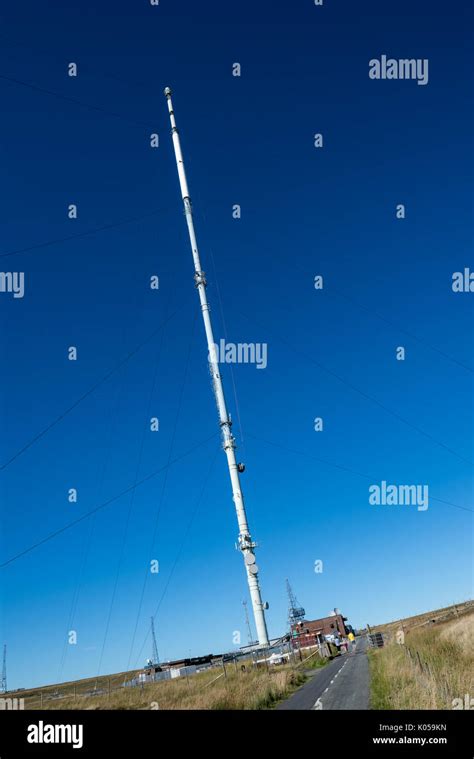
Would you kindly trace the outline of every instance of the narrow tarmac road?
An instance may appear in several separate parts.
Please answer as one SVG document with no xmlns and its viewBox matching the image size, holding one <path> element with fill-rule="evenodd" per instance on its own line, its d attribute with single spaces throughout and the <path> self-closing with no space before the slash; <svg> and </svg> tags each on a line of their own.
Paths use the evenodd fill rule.
<svg viewBox="0 0 474 759">
<path fill-rule="evenodd" d="M 369 668 L 367 656 L 367 639 L 363 637 L 357 639 L 353 652 L 341 655 L 330 662 L 320 670 L 316 670 L 309 681 L 295 692 L 292 696 L 277 707 L 278 710 L 309 710 L 313 709 L 332 710 L 367 710 L 369 706 Z"/>
</svg>

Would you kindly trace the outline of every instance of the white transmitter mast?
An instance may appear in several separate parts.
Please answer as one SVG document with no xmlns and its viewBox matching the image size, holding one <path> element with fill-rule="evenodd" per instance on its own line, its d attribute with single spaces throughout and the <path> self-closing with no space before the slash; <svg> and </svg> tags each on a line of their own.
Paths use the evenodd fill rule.
<svg viewBox="0 0 474 759">
<path fill-rule="evenodd" d="M 188 229 L 195 270 L 194 278 L 200 301 L 209 354 L 209 365 L 214 393 L 217 406 L 224 450 L 226 454 L 239 529 L 238 543 L 243 556 L 257 632 L 258 639 L 260 646 L 268 646 L 268 635 L 264 611 L 269 605 L 262 602 L 258 578 L 258 569 L 255 557 L 256 544 L 252 540 L 248 526 L 239 474 L 244 469 L 242 465 L 237 464 L 235 453 L 235 440 L 231 430 L 232 423 L 227 410 L 214 339 L 206 290 L 205 274 L 202 270 L 194 226 L 191 201 L 186 176 L 182 152 L 172 103 L 170 87 L 163 90 L 167 100 L 171 126 L 171 131 L 181 192 Z"/>
</svg>

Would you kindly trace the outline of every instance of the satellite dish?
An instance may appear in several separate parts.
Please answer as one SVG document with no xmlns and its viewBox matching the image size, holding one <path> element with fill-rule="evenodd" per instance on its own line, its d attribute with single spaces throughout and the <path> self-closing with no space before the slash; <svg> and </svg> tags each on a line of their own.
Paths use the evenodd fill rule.
<svg viewBox="0 0 474 759">
<path fill-rule="evenodd" d="M 248 566 L 249 572 L 254 575 L 255 575 L 259 572 L 258 567 L 255 563 Z"/>
<path fill-rule="evenodd" d="M 255 560 L 255 555 L 252 553 L 247 553 L 245 556 L 245 562 L 248 566 L 249 565 L 255 564 L 256 558 Z"/>
</svg>

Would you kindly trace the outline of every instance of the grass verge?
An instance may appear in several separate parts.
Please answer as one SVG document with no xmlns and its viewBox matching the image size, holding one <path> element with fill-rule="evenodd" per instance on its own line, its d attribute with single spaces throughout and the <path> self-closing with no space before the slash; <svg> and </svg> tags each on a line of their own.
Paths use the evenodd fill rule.
<svg viewBox="0 0 474 759">
<path fill-rule="evenodd" d="M 306 680 L 305 675 L 289 666 L 249 669 L 244 672 L 228 666 L 225 676 L 221 669 L 213 669 L 188 677 L 183 677 L 136 687 L 119 688 L 108 693 L 102 693 L 77 697 L 66 695 L 56 700 L 44 700 L 43 709 L 130 710 L 158 709 L 163 710 L 256 710 L 272 708 L 282 700 L 286 698 Z M 32 708 L 26 699 L 25 709 Z"/>
<path fill-rule="evenodd" d="M 452 709 L 454 699 L 464 699 L 466 693 L 474 697 L 474 614 L 470 613 L 449 622 L 411 630 L 405 637 L 405 644 L 398 645 L 393 638 L 384 648 L 368 652 L 371 672 L 371 709 Z"/>
</svg>

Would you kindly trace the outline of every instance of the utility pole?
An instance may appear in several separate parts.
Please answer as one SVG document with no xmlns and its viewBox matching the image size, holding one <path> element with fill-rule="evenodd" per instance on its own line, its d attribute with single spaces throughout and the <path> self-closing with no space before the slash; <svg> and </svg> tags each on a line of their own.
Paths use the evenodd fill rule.
<svg viewBox="0 0 474 759">
<path fill-rule="evenodd" d="M 152 615 L 151 620 L 152 645 L 152 654 L 153 664 L 159 665 L 159 659 L 156 638 L 154 624 L 154 619 Z"/>
<path fill-rule="evenodd" d="M 1 681 L 0 690 L 1 693 L 6 693 L 7 691 L 7 682 L 6 659 L 6 655 L 7 647 L 4 643 L 3 656 L 2 677 Z"/>
<path fill-rule="evenodd" d="M 223 446 L 227 459 L 235 508 L 239 527 L 238 546 L 242 553 L 250 592 L 258 639 L 261 646 L 268 646 L 268 635 L 264 611 L 269 605 L 262 602 L 258 578 L 258 568 L 255 557 L 256 543 L 251 539 L 240 482 L 240 473 L 244 468 L 237 464 L 235 453 L 235 440 L 231 430 L 232 423 L 227 409 L 218 362 L 206 292 L 206 281 L 205 274 L 202 270 L 194 226 L 191 201 L 185 172 L 183 156 L 172 103 L 171 90 L 167 87 L 164 91 L 167 101 L 171 125 L 171 131 L 181 192 L 195 269 L 194 280 L 199 296 L 208 349 L 210 370 L 214 394 L 217 406 Z"/>
</svg>

